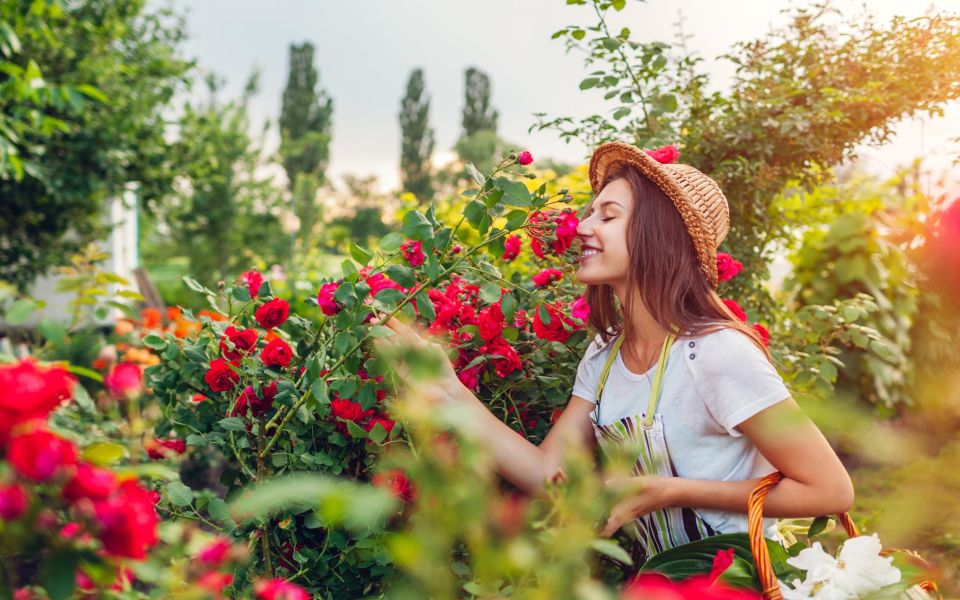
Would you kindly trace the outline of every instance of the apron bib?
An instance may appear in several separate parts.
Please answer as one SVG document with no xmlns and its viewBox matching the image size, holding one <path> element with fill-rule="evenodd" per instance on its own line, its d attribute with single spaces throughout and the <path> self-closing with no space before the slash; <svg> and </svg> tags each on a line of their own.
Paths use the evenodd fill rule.
<svg viewBox="0 0 960 600">
<path fill-rule="evenodd" d="M 667 477 L 677 476 L 666 442 L 661 414 L 658 410 L 663 375 L 665 371 L 669 352 L 675 337 L 671 332 L 667 337 L 662 348 L 651 390 L 646 413 L 626 417 L 607 425 L 599 425 L 603 388 L 612 365 L 624 339 L 622 333 L 616 340 L 607 359 L 598 382 L 596 406 L 592 423 L 601 452 L 605 455 L 621 445 L 638 448 L 634 468 L 635 475 L 657 475 Z M 635 566 L 639 566 L 654 555 L 671 548 L 718 534 L 693 508 L 679 507 L 668 507 L 641 516 L 626 528 L 634 534 L 635 543 L 631 551 Z"/>
</svg>

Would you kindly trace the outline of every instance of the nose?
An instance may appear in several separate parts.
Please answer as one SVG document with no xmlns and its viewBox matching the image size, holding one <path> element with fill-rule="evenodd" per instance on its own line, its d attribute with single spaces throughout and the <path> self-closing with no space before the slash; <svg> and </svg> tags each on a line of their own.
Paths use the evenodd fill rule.
<svg viewBox="0 0 960 600">
<path fill-rule="evenodd" d="M 583 238 L 588 237 L 592 234 L 593 224 L 593 220 L 594 214 L 592 214 L 587 217 L 579 221 L 576 231 L 577 236 L 581 238 L 581 242 Z"/>
</svg>

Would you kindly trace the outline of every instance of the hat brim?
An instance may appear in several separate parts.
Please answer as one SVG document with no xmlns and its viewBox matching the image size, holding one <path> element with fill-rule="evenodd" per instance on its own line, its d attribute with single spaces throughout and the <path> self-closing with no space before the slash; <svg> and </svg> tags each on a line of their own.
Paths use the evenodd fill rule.
<svg viewBox="0 0 960 600">
<path fill-rule="evenodd" d="M 640 148 L 621 142 L 609 142 L 601 145 L 593 153 L 589 168 L 589 177 L 594 196 L 599 194 L 608 176 L 617 165 L 626 164 L 634 167 L 661 189 L 672 201 L 683 219 L 688 233 L 692 240 L 703 272 L 712 287 L 716 287 L 718 283 L 716 263 L 716 250 L 710 230 L 702 215 L 694 206 L 689 194 L 679 185 L 670 169 L 670 165 L 665 165 L 657 161 Z"/>
</svg>

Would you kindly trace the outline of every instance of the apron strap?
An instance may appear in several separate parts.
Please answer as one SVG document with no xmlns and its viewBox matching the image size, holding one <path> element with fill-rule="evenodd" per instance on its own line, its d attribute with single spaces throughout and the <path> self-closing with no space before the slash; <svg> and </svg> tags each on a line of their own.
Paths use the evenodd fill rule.
<svg viewBox="0 0 960 600">
<path fill-rule="evenodd" d="M 652 426 L 655 412 L 657 408 L 662 388 L 662 378 L 666 368 L 669 352 L 676 335 L 671 331 L 665 338 L 658 361 L 657 371 L 654 378 L 649 397 L 647 410 L 641 425 L 648 429 Z M 603 367 L 597 389 L 596 424 L 600 423 L 600 408 L 603 389 L 613 363 L 626 337 L 621 333 L 616 339 Z"/>
</svg>

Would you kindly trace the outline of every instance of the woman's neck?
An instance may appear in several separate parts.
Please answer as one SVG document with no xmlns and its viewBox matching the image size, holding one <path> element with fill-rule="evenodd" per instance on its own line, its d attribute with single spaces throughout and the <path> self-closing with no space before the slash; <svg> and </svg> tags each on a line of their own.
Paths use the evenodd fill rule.
<svg viewBox="0 0 960 600">
<path fill-rule="evenodd" d="M 627 349 L 627 355 L 633 358 L 633 363 L 644 371 L 655 363 L 666 338 L 669 332 L 657 322 L 643 303 L 639 296 L 635 296 L 635 302 L 629 315 L 624 315 L 629 321 L 628 338 L 624 341 L 624 345 Z M 621 306 L 626 306 L 623 298 L 621 298 Z"/>
</svg>

